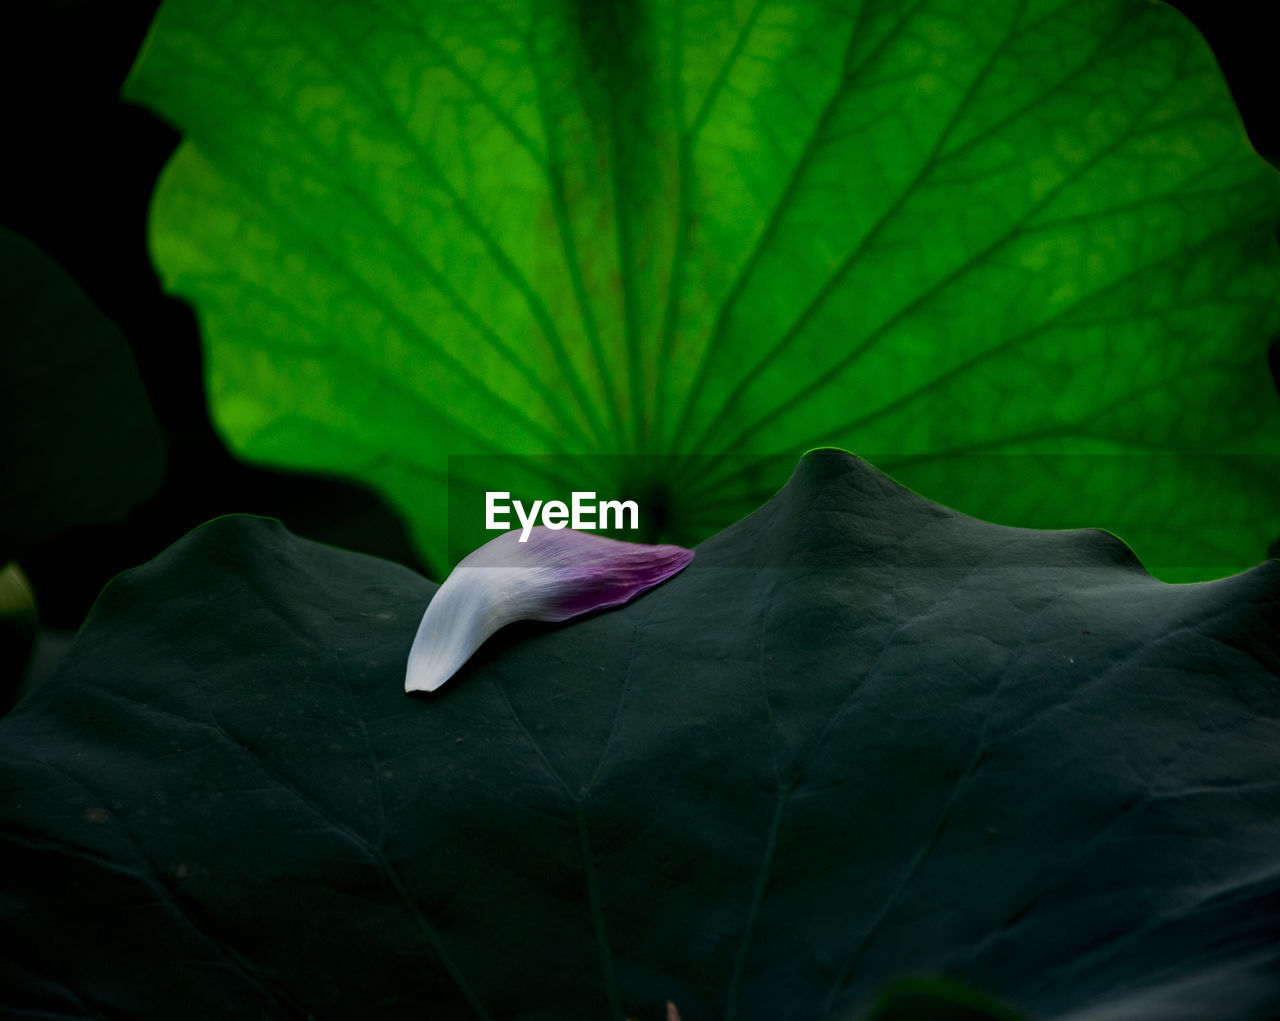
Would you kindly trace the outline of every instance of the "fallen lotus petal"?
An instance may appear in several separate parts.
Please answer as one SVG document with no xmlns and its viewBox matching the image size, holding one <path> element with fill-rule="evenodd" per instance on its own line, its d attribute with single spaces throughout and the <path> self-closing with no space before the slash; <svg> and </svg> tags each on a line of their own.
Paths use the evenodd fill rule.
<svg viewBox="0 0 1280 1021">
<path fill-rule="evenodd" d="M 620 605 L 679 572 L 694 558 L 694 551 L 677 546 L 630 543 L 588 533 L 539 526 L 532 529 L 527 542 L 521 542 L 519 528 L 498 536 L 461 560 L 435 594 L 424 613 L 408 657 L 405 692 L 436 690 L 454 675 L 486 639 L 504 625 L 519 620 L 560 621 L 595 610 Z"/>
</svg>

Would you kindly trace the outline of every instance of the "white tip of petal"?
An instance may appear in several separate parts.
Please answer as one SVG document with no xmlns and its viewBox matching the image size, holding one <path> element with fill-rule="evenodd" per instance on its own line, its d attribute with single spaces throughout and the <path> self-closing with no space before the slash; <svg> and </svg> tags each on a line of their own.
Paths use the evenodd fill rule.
<svg viewBox="0 0 1280 1021">
<path fill-rule="evenodd" d="M 405 682 L 406 692 L 437 690 L 458 671 L 485 640 L 504 625 L 519 620 L 559 621 L 598 609 L 619 605 L 681 571 L 694 557 L 693 551 L 678 546 L 631 543 L 573 530 L 534 527 L 525 543 L 519 541 L 521 530 L 513 530 L 495 538 L 460 561 L 427 606 L 409 654 Z"/>
</svg>

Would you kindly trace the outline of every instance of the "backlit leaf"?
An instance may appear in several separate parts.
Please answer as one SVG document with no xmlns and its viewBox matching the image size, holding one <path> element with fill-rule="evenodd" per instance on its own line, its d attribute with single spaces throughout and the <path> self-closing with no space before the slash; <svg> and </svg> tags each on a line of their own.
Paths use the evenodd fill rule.
<svg viewBox="0 0 1280 1021">
<path fill-rule="evenodd" d="M 1279 529 L 1280 413 L 1264 359 L 1278 316 L 1280 181 L 1250 148 L 1207 45 L 1177 12 L 1148 0 L 512 0 L 500 3 L 341 0 L 331 3 L 165 0 L 125 92 L 177 123 L 186 135 L 159 184 L 150 225 L 155 259 L 167 286 L 194 302 L 204 328 L 214 417 L 233 447 L 254 460 L 355 474 L 381 488 L 407 517 L 436 569 L 446 566 L 445 508 L 434 496 L 456 454 L 567 454 L 541 475 L 531 467 L 520 496 L 546 498 L 583 486 L 581 454 L 651 454 L 669 540 L 688 544 L 759 504 L 771 491 L 731 459 L 708 464 L 696 455 L 795 455 L 819 443 L 855 448 L 929 496 L 990 520 L 1035 527 L 1104 526 L 1125 535 L 1149 564 L 1209 574 L 1256 564 Z M 454 546 L 466 550 L 483 542 L 479 521 Z M 601 490 L 631 481 L 619 461 Z"/>
</svg>

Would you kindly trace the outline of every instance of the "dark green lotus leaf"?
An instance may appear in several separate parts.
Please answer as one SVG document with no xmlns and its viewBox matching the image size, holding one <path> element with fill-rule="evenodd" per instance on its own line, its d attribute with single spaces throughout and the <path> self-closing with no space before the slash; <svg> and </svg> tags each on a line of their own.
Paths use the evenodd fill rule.
<svg viewBox="0 0 1280 1021">
<path fill-rule="evenodd" d="M 685 1020 L 862 1018 L 892 981 L 931 975 L 986 993 L 1033 1019 L 1268 1021 L 1280 1000 L 1280 562 L 1216 582 L 1172 587 L 1150 577 L 1121 542 L 1103 531 L 1039 532 L 986 524 L 925 500 L 844 452 L 808 454 L 785 489 L 760 510 L 701 545 L 690 568 L 625 607 L 562 625 L 515 625 L 496 636 L 437 698 L 413 699 L 402 693 L 404 659 L 433 585 L 404 568 L 298 539 L 267 519 L 220 518 L 108 586 L 58 673 L 0 722 L 4 1007 L 110 1017 L 660 1019 L 669 998 Z"/>
<path fill-rule="evenodd" d="M 855 448 L 917 490 L 977 517 L 1025 527 L 1103 526 L 1123 536 L 1153 568 L 1211 577 L 1257 564 L 1280 528 L 1280 411 L 1266 371 L 1266 346 L 1280 325 L 1280 177 L 1251 150 L 1209 47 L 1174 9 L 1148 0 L 436 0 L 432 2 L 165 0 L 125 90 L 185 133 L 157 188 L 150 223 L 152 253 L 165 286 L 193 302 L 204 330 L 212 415 L 233 449 L 256 461 L 356 474 L 389 495 L 437 571 L 450 561 L 440 481 L 493 489 L 488 463 L 469 476 L 463 455 L 554 455 L 549 472 L 520 480 L 524 500 L 561 498 L 571 489 L 665 488 L 666 539 L 688 545 L 759 505 L 773 490 L 721 454 L 796 457 L 820 443 Z M 652 454 L 651 475 L 635 481 L 625 459 L 599 480 L 586 457 Z M 477 514 L 453 538 L 453 557 L 484 541 Z"/>
<path fill-rule="evenodd" d="M 82 525 L 122 519 L 133 506 L 153 493 L 160 480 L 165 455 L 164 442 L 127 343 L 118 330 L 49 256 L 21 237 L 0 226 L 0 456 L 0 566 L 65 529 Z"/>
</svg>

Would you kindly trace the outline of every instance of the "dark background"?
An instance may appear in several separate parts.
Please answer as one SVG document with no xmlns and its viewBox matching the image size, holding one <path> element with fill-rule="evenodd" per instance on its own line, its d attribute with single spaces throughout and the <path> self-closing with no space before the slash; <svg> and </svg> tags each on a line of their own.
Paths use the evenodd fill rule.
<svg viewBox="0 0 1280 1021">
<path fill-rule="evenodd" d="M 340 480 L 268 471 L 237 463 L 210 428 L 201 374 L 201 353 L 194 319 L 184 304 L 162 295 L 145 249 L 146 208 L 156 178 L 179 136 L 144 110 L 119 103 L 117 95 L 158 3 L 61 0 L 27 7 L 3 17 L 0 69 L 7 98 L 0 221 L 53 255 L 128 338 L 157 417 L 168 439 L 168 464 L 159 492 L 121 523 L 66 532 L 23 558 L 21 565 L 34 587 L 43 625 L 57 629 L 76 629 L 100 588 L 114 573 L 150 558 L 199 523 L 223 513 L 248 512 L 276 516 L 297 534 L 400 561 L 421 570 L 399 521 L 373 492 Z M 1280 141 L 1273 37 L 1236 5 L 1214 0 L 1179 0 L 1174 4 L 1198 26 L 1219 59 L 1256 149 L 1276 162 Z"/>
</svg>

